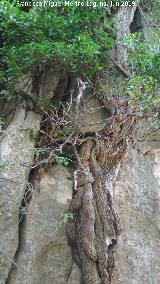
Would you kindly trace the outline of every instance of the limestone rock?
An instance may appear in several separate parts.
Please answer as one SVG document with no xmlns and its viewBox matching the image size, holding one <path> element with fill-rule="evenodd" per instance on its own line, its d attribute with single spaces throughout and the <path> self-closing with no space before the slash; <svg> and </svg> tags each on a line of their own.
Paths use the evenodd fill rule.
<svg viewBox="0 0 160 284">
<path fill-rule="evenodd" d="M 57 165 L 49 169 L 48 173 L 45 174 L 40 182 L 36 184 L 32 200 L 28 208 L 26 216 L 21 229 L 20 244 L 16 259 L 17 266 L 11 272 L 8 284 L 10 283 L 15 284 L 39 284 L 43 283 L 48 284 L 54 283 L 61 284 L 66 284 L 72 268 L 72 260 L 70 248 L 68 245 L 65 229 L 66 224 L 64 221 L 64 215 L 67 211 L 68 206 L 66 200 L 71 198 L 72 190 L 72 184 L 71 175 L 68 169 L 62 166 Z"/>
<path fill-rule="evenodd" d="M 67 284 L 80 284 L 81 282 L 81 276 L 80 271 L 78 267 L 75 263 L 73 263 L 71 273 L 69 278 Z"/>
<path fill-rule="evenodd" d="M 138 141 L 136 149 L 130 148 L 127 155 L 126 160 L 120 172 L 119 180 L 117 182 L 114 191 L 114 205 L 117 209 L 119 214 L 122 231 L 117 247 L 117 252 L 115 258 L 115 267 L 112 284 L 130 284 L 149 283 L 156 284 L 160 283 L 160 261 L 159 257 L 160 253 L 160 131 L 149 128 L 148 124 L 142 122 L 139 126 L 137 136 Z"/>
<path fill-rule="evenodd" d="M 123 42 L 122 42 L 125 37 L 125 36 L 129 35 L 130 31 L 130 26 L 133 20 L 135 11 L 136 11 L 137 5 L 139 1 L 140 0 L 136 0 L 138 1 L 135 1 L 135 5 L 129 7 L 127 6 L 121 7 L 118 12 L 117 15 L 116 19 L 117 35 L 117 60 L 122 66 L 126 68 L 127 56 L 127 51 L 125 47 L 124 46 Z"/>
<path fill-rule="evenodd" d="M 82 114 L 80 119 L 79 128 L 81 132 L 88 132 L 97 131 L 101 129 L 105 123 L 106 121 L 107 116 L 106 113 L 107 113 L 98 99 L 94 97 L 90 96 L 88 96 L 84 102 L 83 102 L 81 107 L 82 109 Z"/>
<path fill-rule="evenodd" d="M 71 105 L 70 110 L 68 113 L 66 109 L 66 111 L 67 115 L 66 120 L 70 120 L 69 124 L 66 125 L 68 126 L 64 128 L 65 133 L 67 134 L 72 132 L 73 131 L 73 127 L 75 124 L 75 129 L 76 129 L 80 130 L 78 131 L 83 133 L 92 132 L 96 132 L 100 130 L 105 124 L 109 114 L 107 112 L 102 104 L 99 99 L 92 95 L 89 88 L 86 88 L 86 89 L 82 98 L 81 99 L 79 109 L 79 114 L 76 118 L 76 104 L 77 96 L 73 97 L 73 101 Z M 70 102 L 68 102 L 68 105 L 70 105 Z"/>
<path fill-rule="evenodd" d="M 45 80 L 44 78 L 43 93 L 43 98 L 47 100 L 48 102 L 48 100 L 53 98 L 55 91 L 58 85 L 59 80 L 59 76 L 55 74 L 55 71 L 51 69 L 49 69 L 46 71 Z"/>
<path fill-rule="evenodd" d="M 5 284 L 14 259 L 14 257 L 18 247 L 18 234 L 19 212 L 19 208 L 23 197 L 26 184 L 28 180 L 28 176 L 30 169 L 27 165 L 28 164 L 32 165 L 33 160 L 34 156 L 34 147 L 35 141 L 29 137 L 29 129 L 32 129 L 36 134 L 38 130 L 40 122 L 40 116 L 30 112 L 25 120 L 25 112 L 23 108 L 19 108 L 16 112 L 13 120 L 8 127 L 2 134 L 0 138 L 0 156 L 1 160 L 0 162 L 1 166 L 0 179 L 0 239 L 0 284 Z"/>
</svg>

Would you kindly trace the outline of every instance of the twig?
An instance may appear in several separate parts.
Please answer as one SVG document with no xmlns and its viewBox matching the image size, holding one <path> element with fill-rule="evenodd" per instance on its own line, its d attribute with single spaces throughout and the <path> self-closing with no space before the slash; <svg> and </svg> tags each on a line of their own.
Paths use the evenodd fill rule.
<svg viewBox="0 0 160 284">
<path fill-rule="evenodd" d="M 79 78 L 77 78 L 78 88 L 79 90 L 76 101 L 76 111 L 75 120 L 75 124 L 77 124 L 79 115 L 79 111 L 81 99 L 83 95 L 83 93 L 86 88 L 86 82 L 81 82 L 83 81 Z"/>
<path fill-rule="evenodd" d="M 72 131 L 72 132 L 65 141 L 61 144 L 59 150 L 60 148 L 60 153 L 64 152 L 63 151 L 63 147 L 68 143 L 69 143 L 75 132 L 75 130 Z"/>
<path fill-rule="evenodd" d="M 120 63 L 114 60 L 109 56 L 108 57 L 115 65 L 123 74 L 126 78 L 131 78 L 132 77 L 130 73 L 121 66 Z"/>
</svg>

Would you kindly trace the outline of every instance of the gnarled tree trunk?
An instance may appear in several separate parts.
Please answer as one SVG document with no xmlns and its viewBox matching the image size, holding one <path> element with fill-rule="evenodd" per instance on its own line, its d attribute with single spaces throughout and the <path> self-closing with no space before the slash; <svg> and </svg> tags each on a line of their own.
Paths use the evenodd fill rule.
<svg viewBox="0 0 160 284">
<path fill-rule="evenodd" d="M 100 283 L 104 284 L 111 283 L 111 278 L 114 265 L 114 252 L 118 237 L 121 231 L 119 225 L 117 213 L 115 211 L 112 204 L 113 185 L 116 179 L 120 165 L 126 150 L 127 142 L 133 132 L 135 121 L 133 116 L 126 114 L 119 114 L 107 120 L 102 130 L 98 133 L 98 137 L 88 137 L 82 140 L 79 152 L 79 155 L 77 152 L 77 158 L 79 165 L 75 173 L 75 179 L 74 196 L 70 206 L 70 212 L 73 213 L 73 218 L 68 227 L 68 235 L 69 241 L 73 249 L 73 254 L 75 262 L 81 267 L 82 273 L 82 283 L 87 284 L 96 283 L 96 284 Z"/>
</svg>

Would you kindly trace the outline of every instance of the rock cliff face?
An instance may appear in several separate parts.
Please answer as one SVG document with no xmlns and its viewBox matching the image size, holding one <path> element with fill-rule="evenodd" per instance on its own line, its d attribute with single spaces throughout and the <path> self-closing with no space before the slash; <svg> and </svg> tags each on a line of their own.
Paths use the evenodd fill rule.
<svg viewBox="0 0 160 284">
<path fill-rule="evenodd" d="M 30 169 L 26 165 L 32 164 L 34 155 L 34 149 L 35 143 L 29 138 L 28 131 L 30 128 L 34 129 L 35 133 L 38 131 L 40 122 L 40 116 L 33 113 L 29 114 L 26 120 L 24 120 L 25 114 L 25 110 L 19 107 L 16 112 L 12 122 L 8 127 L 2 134 L 0 145 L 1 168 L 0 175 L 0 232 L 1 230 L 0 239 L 0 283 L 5 283 L 12 265 L 14 261 L 14 257 L 18 248 L 18 234 L 19 212 L 19 208 L 24 194 L 24 190 L 26 186 L 28 181 L 28 177 Z"/>
<path fill-rule="evenodd" d="M 7 136 L 2 137 L 1 142 L 1 157 L 7 159 L 16 160 L 16 169 L 14 164 L 1 171 L 1 217 L 0 221 L 1 231 L 1 237 L 0 241 L 1 247 L 0 280 L 0 284 L 9 283 L 19 284 L 22 283 L 31 284 L 46 283 L 63 283 L 76 284 L 80 283 L 80 273 L 77 267 L 73 262 L 70 248 L 67 243 L 65 228 L 66 224 L 64 217 L 68 207 L 67 200 L 71 198 L 72 193 L 72 179 L 70 170 L 62 166 L 53 166 L 43 177 L 40 182 L 36 181 L 34 192 L 31 203 L 28 205 L 23 221 L 18 230 L 18 214 L 26 183 L 29 171 L 27 167 L 19 165 L 19 161 L 24 161 L 32 163 L 34 143 L 26 137 L 26 127 L 32 125 L 38 130 L 40 117 L 31 113 L 21 127 L 21 122 L 24 114 L 23 110 L 19 110 L 16 115 L 14 120 L 7 130 Z M 159 241 L 160 233 L 160 200 L 159 196 L 160 188 L 160 132 L 150 128 L 150 127 L 145 121 L 141 121 L 138 126 L 133 143 L 129 145 L 121 170 L 113 191 L 113 204 L 119 215 L 122 231 L 117 244 L 115 252 L 115 266 L 111 283 L 119 284 L 120 283 L 134 284 L 145 283 L 160 283 Z"/>
<path fill-rule="evenodd" d="M 39 180 L 36 173 L 32 175 L 31 169 L 34 164 L 35 154 L 36 138 L 39 132 L 42 118 L 42 114 L 38 114 L 31 111 L 27 112 L 19 103 L 15 104 L 15 99 L 11 106 L 11 118 L 7 127 L 2 132 L 0 138 L 0 226 L 1 233 L 0 240 L 0 284 L 8 283 L 38 283 L 67 283 L 71 284 L 80 282 L 80 272 L 72 259 L 71 249 L 68 244 L 66 233 L 66 225 L 68 218 L 68 202 L 72 197 L 72 169 L 57 165 L 50 167 Z M 46 76 L 43 88 L 45 95 L 51 99 L 53 96 L 59 80 L 51 70 Z M 24 202 L 27 191 L 30 195 L 26 205 Z"/>
<path fill-rule="evenodd" d="M 27 209 L 25 219 L 20 229 L 20 233 L 19 248 L 15 260 L 17 266 L 12 269 L 8 282 L 9 283 L 27 283 L 25 284 L 34 283 L 67 283 L 72 266 L 72 260 L 70 248 L 67 243 L 67 240 L 65 236 L 65 229 L 64 214 L 67 213 L 67 199 L 71 198 L 72 183 L 70 171 L 66 168 L 61 166 L 55 166 L 48 171 L 39 183 L 38 180 L 36 183 L 32 200 Z"/>
<path fill-rule="evenodd" d="M 114 189 L 114 203 L 118 210 L 122 229 L 122 233 L 119 239 L 115 259 L 115 268 L 112 283 L 120 284 L 121 283 L 133 284 L 144 283 L 151 283 L 158 284 L 160 281 L 160 264 L 159 260 L 160 250 L 160 214 L 160 160 L 160 132 L 150 128 L 148 125 L 141 122 L 137 133 L 136 144 L 136 148 L 130 147 L 127 152 L 126 159 L 120 171 L 119 178 Z"/>
</svg>

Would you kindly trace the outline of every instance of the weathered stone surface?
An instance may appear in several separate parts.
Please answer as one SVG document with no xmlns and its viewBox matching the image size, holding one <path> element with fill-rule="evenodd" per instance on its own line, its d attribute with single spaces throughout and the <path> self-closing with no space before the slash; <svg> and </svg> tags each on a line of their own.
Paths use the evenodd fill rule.
<svg viewBox="0 0 160 284">
<path fill-rule="evenodd" d="M 36 184 L 32 200 L 28 208 L 26 217 L 21 230 L 20 244 L 16 259 L 17 267 L 12 270 L 8 283 L 17 284 L 39 284 L 43 283 L 48 284 L 54 283 L 61 284 L 66 284 L 71 272 L 72 264 L 72 260 L 70 248 L 68 245 L 66 235 L 65 228 L 64 215 L 68 207 L 67 200 L 71 198 L 72 190 L 72 184 L 71 175 L 68 169 L 62 166 L 54 166 L 44 175 L 40 182 Z M 73 281 L 72 283 L 79 283 Z"/>
<path fill-rule="evenodd" d="M 83 132 L 87 132 L 98 131 L 102 128 L 106 121 L 106 116 L 107 118 L 106 112 L 104 108 L 98 99 L 92 96 L 86 96 L 86 98 L 82 101 L 81 106 L 81 116 L 79 126 L 80 131 Z"/>
<path fill-rule="evenodd" d="M 135 5 L 129 7 L 127 6 L 121 7 L 118 12 L 117 15 L 116 19 L 117 35 L 117 60 L 122 66 L 126 68 L 127 60 L 127 51 L 123 43 L 123 39 L 130 33 L 130 26 L 133 20 L 135 11 L 139 2 L 139 0 L 135 0 Z"/>
<path fill-rule="evenodd" d="M 81 97 L 78 116 L 76 116 L 76 106 L 77 98 L 75 95 L 72 99 L 72 103 L 68 101 L 68 105 L 70 105 L 70 110 L 69 112 L 65 111 L 69 114 L 66 116 L 66 120 L 70 120 L 70 122 L 64 129 L 65 133 L 71 133 L 72 130 L 73 132 L 73 127 L 80 132 L 85 133 L 89 132 L 98 131 L 105 125 L 107 117 L 107 112 L 102 104 L 99 99 L 92 95 L 89 88 L 86 88 L 82 97 Z"/>
<path fill-rule="evenodd" d="M 20 91 L 20 90 L 26 93 L 31 96 L 33 95 L 32 92 L 32 75 L 30 74 L 26 74 L 28 75 L 23 75 L 19 80 L 17 84 L 14 86 L 13 87 L 16 91 Z"/>
<path fill-rule="evenodd" d="M 18 232 L 19 212 L 19 208 L 22 200 L 30 169 L 23 164 L 28 163 L 32 164 L 34 156 L 34 147 L 35 141 L 31 140 L 29 136 L 29 129 L 33 129 L 35 133 L 38 131 L 40 122 L 40 116 L 30 112 L 25 120 L 25 113 L 24 109 L 20 108 L 16 112 L 13 120 L 8 127 L 2 134 L 0 138 L 0 156 L 1 160 L 0 187 L 0 256 L 0 284 L 5 284 L 8 276 L 9 271 L 12 265 L 12 261 L 14 260 L 14 256 L 18 247 Z"/>
<path fill-rule="evenodd" d="M 48 102 L 48 99 L 52 99 L 54 95 L 56 89 L 59 81 L 59 76 L 55 74 L 55 71 L 51 69 L 48 69 L 46 72 L 44 80 L 43 91 L 43 98 L 47 100 Z"/>
<path fill-rule="evenodd" d="M 133 21 L 130 26 L 130 32 L 133 33 L 137 32 L 141 32 L 141 33 L 146 40 L 150 35 L 150 31 L 146 21 L 145 15 L 142 10 L 140 6 L 138 4 L 138 7 L 137 7 L 135 12 L 134 15 Z"/>
<path fill-rule="evenodd" d="M 137 136 L 136 148 L 134 149 L 130 147 L 124 164 L 121 170 L 119 179 L 114 190 L 114 206 L 117 208 L 122 229 L 122 233 L 119 239 L 115 260 L 116 260 L 112 284 L 137 284 L 141 283 L 152 284 L 156 284 L 160 283 L 160 210 L 160 132 L 150 128 L 148 124 L 142 122 L 139 126 Z"/>
<path fill-rule="evenodd" d="M 78 267 L 75 263 L 73 263 L 71 273 L 69 278 L 67 284 L 80 284 L 81 282 L 81 276 L 80 271 Z"/>
</svg>

